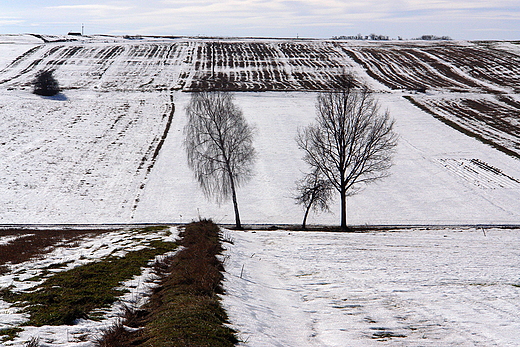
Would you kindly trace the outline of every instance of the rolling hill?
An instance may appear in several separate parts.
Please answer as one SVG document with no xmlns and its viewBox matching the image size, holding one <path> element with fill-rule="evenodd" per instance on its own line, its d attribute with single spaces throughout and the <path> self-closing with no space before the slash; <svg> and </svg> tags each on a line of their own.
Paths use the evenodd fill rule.
<svg viewBox="0 0 520 347">
<path fill-rule="evenodd" d="M 391 112 L 401 139 L 390 178 L 367 188 L 364 192 L 349 199 L 348 222 L 356 224 L 514 224 L 520 221 L 520 167 L 519 112 L 520 48 L 517 42 L 408 41 L 372 42 L 317 40 L 165 38 L 156 37 L 130 38 L 104 36 L 89 37 L 8 35 L 0 36 L 0 159 L 0 224 L 65 223 L 185 222 L 202 215 L 224 223 L 232 221 L 230 207 L 207 201 L 196 185 L 186 164 L 182 144 L 185 105 L 189 99 L 189 92 L 210 88 L 218 88 L 237 92 L 235 98 L 248 120 L 256 126 L 255 146 L 259 154 L 254 179 L 239 191 L 239 201 L 245 223 L 300 223 L 301 212 L 292 199 L 294 182 L 305 168 L 294 140 L 297 128 L 311 122 L 314 116 L 315 92 L 338 86 L 338 76 L 348 69 L 374 90 L 383 108 Z M 42 98 L 31 93 L 31 84 L 37 71 L 53 69 L 63 91 L 57 98 Z M 313 217 L 312 223 L 335 224 L 338 216 L 328 214 Z"/>
</svg>

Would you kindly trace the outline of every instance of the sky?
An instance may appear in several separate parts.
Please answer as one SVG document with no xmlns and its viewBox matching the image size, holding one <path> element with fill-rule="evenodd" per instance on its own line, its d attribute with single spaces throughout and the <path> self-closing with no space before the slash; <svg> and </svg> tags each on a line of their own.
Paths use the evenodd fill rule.
<svg viewBox="0 0 520 347">
<path fill-rule="evenodd" d="M 79 0 L 60 1 L 56 0 L 0 0 L 0 34 L 11 34 L 30 33 L 58 35 L 72 31 L 81 32 L 84 23 L 84 34 L 204 36 L 242 37 L 300 37 L 327 38 L 338 36 L 379 34 L 395 38 L 411 39 L 425 35 L 448 36 L 454 39 L 467 40 L 520 40 L 520 0 L 306 0 L 147 0 L 143 1 Z"/>
</svg>

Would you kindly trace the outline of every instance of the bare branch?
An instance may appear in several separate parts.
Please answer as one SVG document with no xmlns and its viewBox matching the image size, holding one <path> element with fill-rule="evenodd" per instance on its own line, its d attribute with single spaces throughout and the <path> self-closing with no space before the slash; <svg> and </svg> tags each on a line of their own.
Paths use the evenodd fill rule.
<svg viewBox="0 0 520 347">
<path fill-rule="evenodd" d="M 296 190 L 297 194 L 294 198 L 297 204 L 302 205 L 304 208 L 305 212 L 301 228 L 306 229 L 306 221 L 310 210 L 316 212 L 329 211 L 329 203 L 332 199 L 333 187 L 330 181 L 325 177 L 323 175 L 320 170 L 316 169 L 300 180 L 296 182 Z"/>
</svg>

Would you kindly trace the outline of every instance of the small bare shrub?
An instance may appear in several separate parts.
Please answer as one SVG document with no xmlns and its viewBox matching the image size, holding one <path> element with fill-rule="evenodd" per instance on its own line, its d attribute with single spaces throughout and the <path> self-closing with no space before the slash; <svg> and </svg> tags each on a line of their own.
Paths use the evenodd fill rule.
<svg viewBox="0 0 520 347">
<path fill-rule="evenodd" d="M 222 242 L 227 243 L 234 245 L 235 240 L 228 231 L 222 231 L 220 235 L 220 239 Z"/>
<path fill-rule="evenodd" d="M 40 345 L 40 341 L 39 337 L 33 337 L 23 345 L 26 347 L 39 347 Z"/>
<path fill-rule="evenodd" d="M 99 337 L 95 338 L 94 343 L 95 347 L 123 347 L 127 346 L 126 344 L 128 332 L 124 327 L 120 320 L 113 325 L 105 329 Z"/>
</svg>

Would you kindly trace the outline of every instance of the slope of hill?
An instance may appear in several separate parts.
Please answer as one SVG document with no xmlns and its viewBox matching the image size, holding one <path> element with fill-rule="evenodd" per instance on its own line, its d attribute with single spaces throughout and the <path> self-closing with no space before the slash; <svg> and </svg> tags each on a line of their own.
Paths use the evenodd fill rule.
<svg viewBox="0 0 520 347">
<path fill-rule="evenodd" d="M 348 221 L 354 224 L 441 224 L 492 223 L 509 224 L 519 222 L 520 161 L 459 132 L 444 124 L 412 105 L 404 98 L 391 94 L 379 94 L 382 109 L 388 108 L 395 120 L 400 139 L 390 177 L 366 188 L 363 192 L 348 199 Z M 254 178 L 239 190 L 239 202 L 245 223 L 301 223 L 302 210 L 293 201 L 295 182 L 306 169 L 294 140 L 298 127 L 310 123 L 314 117 L 315 93 L 291 93 L 268 92 L 255 94 L 241 93 L 236 95 L 236 101 L 242 108 L 246 117 L 257 127 L 255 143 L 258 155 Z M 145 189 L 135 215 L 137 220 L 161 222 L 170 221 L 182 222 L 198 216 L 210 217 L 219 222 L 232 222 L 232 206 L 228 204 L 218 205 L 205 199 L 187 167 L 182 142 L 182 132 L 185 116 L 183 107 L 190 97 L 184 93 L 175 95 L 177 108 L 174 123 Z M 332 209 L 336 214 L 322 214 L 312 219 L 312 223 L 338 224 L 339 205 L 334 205 Z"/>
<path fill-rule="evenodd" d="M 235 96 L 249 121 L 257 126 L 255 145 L 259 154 L 255 178 L 238 193 L 245 223 L 299 223 L 302 213 L 292 200 L 294 182 L 305 169 L 294 141 L 297 127 L 310 123 L 314 116 L 315 91 L 338 86 L 338 75 L 349 69 L 377 92 L 383 107 L 390 110 L 401 138 L 392 177 L 368 188 L 364 193 L 349 199 L 349 221 L 354 224 L 375 223 L 516 223 L 520 221 L 519 111 L 520 49 L 517 44 L 504 42 L 359 42 L 316 40 L 161 38 L 128 39 L 116 37 L 40 37 L 21 35 L 0 37 L 0 161 L 0 223 L 96 223 L 142 221 L 163 222 L 186 222 L 200 215 L 222 222 L 232 221 L 229 205 L 218 206 L 205 200 L 186 166 L 182 143 L 184 108 L 189 98 L 186 92 L 215 87 L 243 92 L 269 91 L 265 93 L 240 93 Z M 36 72 L 52 68 L 63 90 L 57 99 L 42 98 L 31 94 L 31 84 Z M 335 224 L 336 215 L 323 215 L 314 218 L 313 223 Z"/>
<path fill-rule="evenodd" d="M 489 229 L 484 233 L 480 230 L 411 230 L 390 232 L 346 233 L 263 231 L 252 233 L 229 231 L 228 236 L 235 244 L 226 246 L 229 259 L 226 265 L 226 294 L 223 303 L 239 336 L 244 342 L 241 347 L 308 346 L 401 346 L 515 346 L 520 338 L 519 295 L 517 248 L 519 237 L 518 230 Z"/>
</svg>

